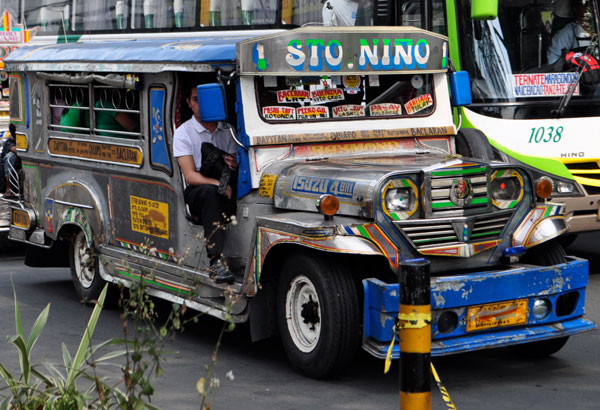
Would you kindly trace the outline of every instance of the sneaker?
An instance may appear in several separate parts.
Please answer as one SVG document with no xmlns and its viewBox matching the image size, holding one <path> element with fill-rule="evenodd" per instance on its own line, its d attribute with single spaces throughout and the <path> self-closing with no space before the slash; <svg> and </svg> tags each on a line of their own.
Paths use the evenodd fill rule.
<svg viewBox="0 0 600 410">
<path fill-rule="evenodd" d="M 219 258 L 211 267 L 211 277 L 215 283 L 226 283 L 231 284 L 235 282 L 235 277 L 228 269 L 225 263 Z"/>
</svg>

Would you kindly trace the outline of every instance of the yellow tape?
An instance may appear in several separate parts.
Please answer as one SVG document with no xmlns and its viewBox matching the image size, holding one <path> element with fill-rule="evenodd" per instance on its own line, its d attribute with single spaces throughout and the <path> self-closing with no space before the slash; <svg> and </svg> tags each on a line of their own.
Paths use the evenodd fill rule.
<svg viewBox="0 0 600 410">
<path fill-rule="evenodd" d="M 412 312 L 414 313 L 398 313 L 398 321 L 405 321 L 401 324 L 400 328 L 422 328 L 431 325 L 431 313 L 418 313 Z"/>
<path fill-rule="evenodd" d="M 432 362 L 431 365 L 431 370 L 437 385 L 441 393 L 443 399 L 446 404 L 447 408 L 450 410 L 458 410 L 452 401 L 452 400 L 447 390 L 443 384 L 442 383 L 437 373 L 433 364 Z"/>
</svg>

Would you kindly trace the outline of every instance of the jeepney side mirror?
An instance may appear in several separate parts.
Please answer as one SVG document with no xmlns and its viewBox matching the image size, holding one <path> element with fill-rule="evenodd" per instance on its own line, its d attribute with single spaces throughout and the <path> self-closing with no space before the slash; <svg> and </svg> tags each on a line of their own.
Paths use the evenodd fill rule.
<svg viewBox="0 0 600 410">
<path fill-rule="evenodd" d="M 456 71 L 450 73 L 450 81 L 451 103 L 453 107 L 463 106 L 468 105 L 472 103 L 472 98 L 469 73 L 465 71 Z"/>
<path fill-rule="evenodd" d="M 475 20 L 492 20 L 496 18 L 498 14 L 498 0 L 472 0 L 471 5 L 471 18 Z"/>
<path fill-rule="evenodd" d="M 201 120 L 207 122 L 216 122 L 220 121 L 225 122 L 227 121 L 227 109 L 225 93 L 223 85 L 218 83 L 201 84 L 197 86 L 197 91 L 199 114 Z"/>
</svg>

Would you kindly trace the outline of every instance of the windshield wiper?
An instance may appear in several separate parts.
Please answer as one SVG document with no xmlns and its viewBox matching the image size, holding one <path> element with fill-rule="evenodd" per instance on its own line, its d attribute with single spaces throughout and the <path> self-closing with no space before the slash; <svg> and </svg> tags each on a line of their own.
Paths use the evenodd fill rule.
<svg viewBox="0 0 600 410">
<path fill-rule="evenodd" d="M 566 110 L 569 103 L 576 89 L 579 84 L 581 77 L 585 69 L 589 68 L 589 64 L 584 60 L 582 58 L 583 63 L 577 68 L 575 80 L 568 89 L 561 99 L 557 108 L 551 110 L 551 113 L 554 118 L 559 118 L 563 115 Z M 596 33 L 592 39 L 589 44 L 585 51 L 584 55 L 590 55 L 590 53 L 598 44 L 598 37 Z"/>
</svg>

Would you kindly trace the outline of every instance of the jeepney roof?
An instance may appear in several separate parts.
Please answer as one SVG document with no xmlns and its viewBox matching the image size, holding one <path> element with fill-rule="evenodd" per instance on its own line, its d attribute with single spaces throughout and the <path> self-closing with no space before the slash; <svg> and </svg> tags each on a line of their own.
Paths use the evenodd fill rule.
<svg viewBox="0 0 600 410">
<path fill-rule="evenodd" d="M 237 42 L 251 38 L 247 35 L 233 35 L 235 36 L 174 39 L 148 39 L 125 41 L 110 41 L 44 45 L 26 47 L 15 50 L 4 60 L 8 71 L 52 71 L 135 72 L 190 71 L 214 71 L 218 67 L 235 68 Z"/>
</svg>

